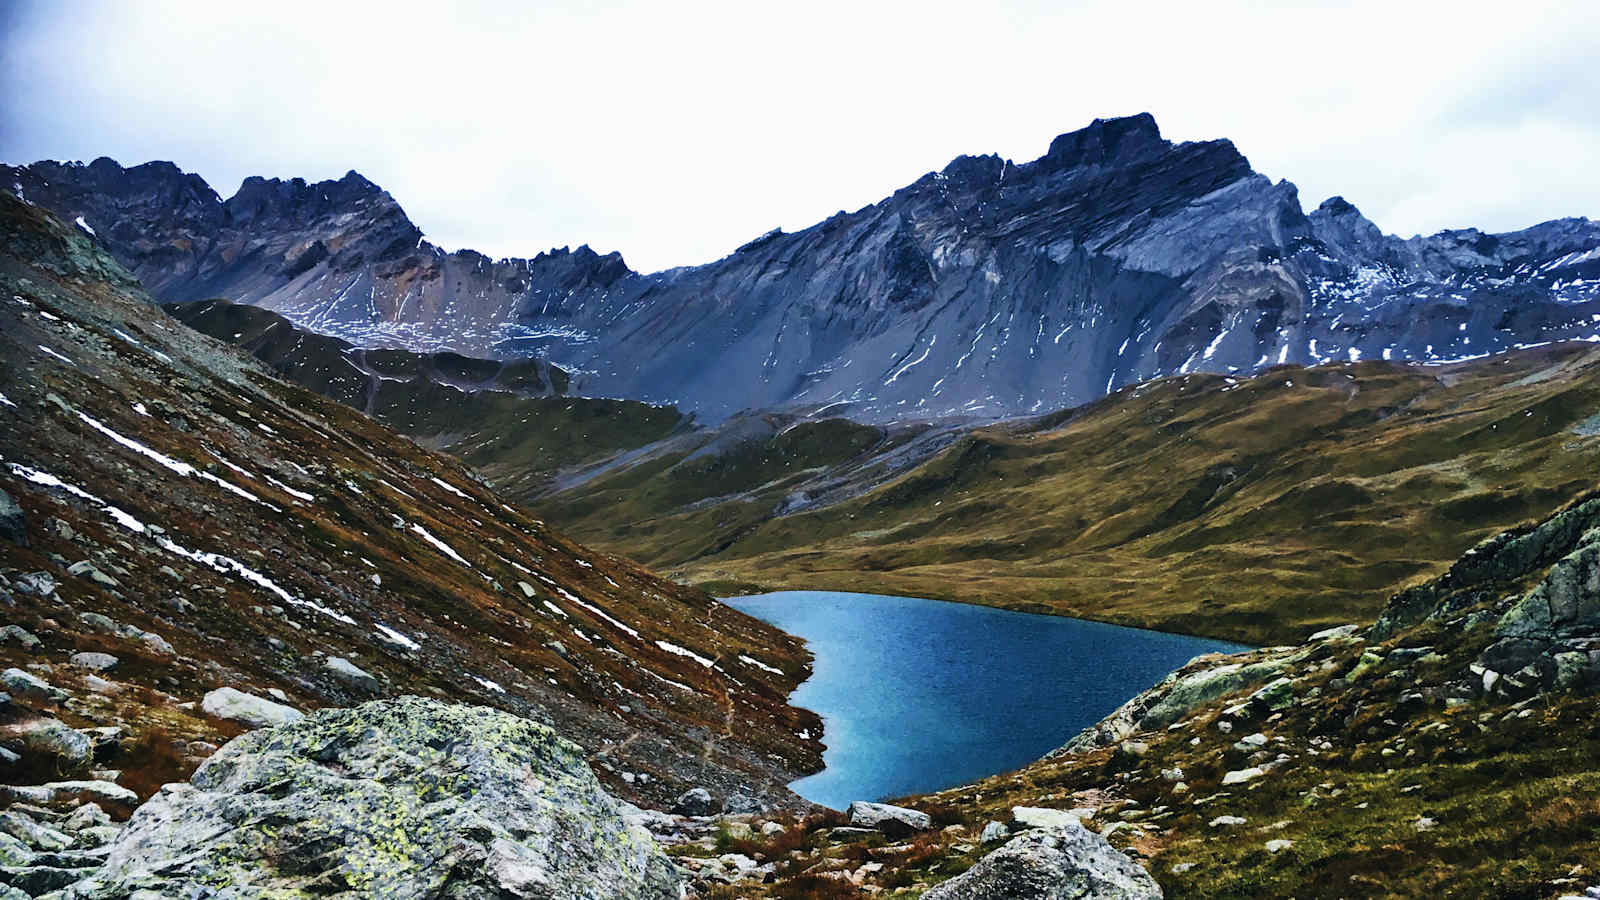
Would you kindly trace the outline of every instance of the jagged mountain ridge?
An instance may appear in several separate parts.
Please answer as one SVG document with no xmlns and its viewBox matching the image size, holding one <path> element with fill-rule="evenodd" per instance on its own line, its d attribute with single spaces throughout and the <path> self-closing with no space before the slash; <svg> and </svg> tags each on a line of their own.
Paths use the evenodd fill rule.
<svg viewBox="0 0 1600 900">
<path fill-rule="evenodd" d="M 197 761 L 185 745 L 228 735 L 234 726 L 198 711 L 193 700 L 222 687 L 269 694 L 302 709 L 411 693 L 484 703 L 548 722 L 586 749 L 599 776 L 620 795 L 661 806 L 695 785 L 751 803 L 803 806 L 783 785 L 820 764 L 820 720 L 785 701 L 806 674 L 808 656 L 798 640 L 628 562 L 578 546 L 529 513 L 502 503 L 474 470 L 396 434 L 356 411 L 278 380 L 248 355 L 185 327 L 158 308 L 129 273 L 76 229 L 7 195 L 0 198 L 0 508 L 10 509 L 0 547 L 0 602 L 7 610 L 0 665 L 37 672 L 73 698 L 53 714 L 76 726 L 112 727 L 156 757 L 136 760 L 149 777 L 173 778 Z M 72 660 L 74 652 L 110 653 L 97 682 Z M 20 714 L 13 704 L 0 717 L 5 741 Z M 166 649 L 154 651 L 144 633 L 159 635 Z"/>
<path fill-rule="evenodd" d="M 670 403 L 713 419 L 742 410 L 831 403 L 855 417 L 874 421 L 965 415 L 986 418 L 1078 405 L 1131 382 L 1187 371 L 1247 372 L 1273 364 L 1376 357 L 1425 361 L 1457 359 L 1534 343 L 1600 335 L 1600 224 L 1565 218 L 1498 236 L 1467 229 L 1408 239 L 1389 237 L 1338 196 L 1305 214 L 1294 185 L 1262 176 L 1228 140 L 1174 144 L 1162 138 L 1153 118 L 1144 114 L 1096 122 L 1054 140 L 1045 156 L 1021 165 L 995 156 L 961 157 L 877 203 L 794 233 L 772 232 L 707 265 L 643 275 L 586 247 L 498 261 L 467 251 L 448 254 L 428 243 L 389 195 L 356 174 L 321 184 L 250 179 L 227 201 L 167 163 L 124 169 L 105 159 L 87 166 L 44 163 L 5 171 L 15 193 L 83 221 L 165 301 L 220 297 L 275 308 L 298 323 L 357 343 L 547 358 L 575 374 L 575 392 Z"/>
</svg>

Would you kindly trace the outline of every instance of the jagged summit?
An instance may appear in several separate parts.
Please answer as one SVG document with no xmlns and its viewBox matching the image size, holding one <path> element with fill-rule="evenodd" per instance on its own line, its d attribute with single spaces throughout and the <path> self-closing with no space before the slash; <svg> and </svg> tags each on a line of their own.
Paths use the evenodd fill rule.
<svg viewBox="0 0 1600 900">
<path fill-rule="evenodd" d="M 1044 159 L 1058 166 L 1103 165 L 1124 162 L 1171 146 L 1162 136 L 1153 115 L 1147 112 L 1131 116 L 1096 120 L 1084 128 L 1059 135 L 1052 141 Z"/>
<path fill-rule="evenodd" d="M 1584 219 L 1558 220 L 1500 236 L 1468 230 L 1407 239 L 1389 236 L 1339 197 L 1306 214 L 1293 184 L 1259 175 L 1229 140 L 1174 143 L 1163 138 L 1153 115 L 1101 119 L 1056 137 L 1043 157 L 1020 165 L 993 155 L 960 157 L 876 203 L 795 232 L 771 231 L 714 263 L 645 275 L 629 269 L 620 254 L 561 248 L 526 259 L 491 259 L 469 250 L 447 253 L 428 243 L 391 196 L 354 173 L 333 184 L 251 180 L 226 202 L 177 168 L 32 166 L 5 170 L 15 192 L 86 225 L 164 301 L 224 298 L 273 308 L 301 325 L 363 345 L 456 350 L 470 355 L 539 356 L 577 374 L 575 392 L 672 404 L 712 420 L 742 410 L 829 403 L 862 418 L 997 417 L 1080 404 L 1138 380 L 1190 371 L 1251 372 L 1276 364 L 1375 358 L 1432 362 L 1471 357 L 1536 342 L 1600 337 L 1600 228 Z"/>
</svg>

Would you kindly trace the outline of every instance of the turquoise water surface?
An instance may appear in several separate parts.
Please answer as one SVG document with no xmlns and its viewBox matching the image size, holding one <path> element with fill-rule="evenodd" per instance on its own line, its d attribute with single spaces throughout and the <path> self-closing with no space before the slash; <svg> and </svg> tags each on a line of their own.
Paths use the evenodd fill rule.
<svg viewBox="0 0 1600 900">
<path fill-rule="evenodd" d="M 1070 619 L 915 598 L 817 591 L 790 591 L 730 598 L 723 602 L 805 639 L 815 658 L 813 676 L 793 693 L 791 703 L 820 713 L 825 722 L 825 770 L 792 783 L 791 788 L 814 803 L 841 809 L 854 800 L 870 800 L 938 790 L 1020 767 L 1051 751 L 1199 653 L 1247 649 L 1227 642 Z"/>
</svg>

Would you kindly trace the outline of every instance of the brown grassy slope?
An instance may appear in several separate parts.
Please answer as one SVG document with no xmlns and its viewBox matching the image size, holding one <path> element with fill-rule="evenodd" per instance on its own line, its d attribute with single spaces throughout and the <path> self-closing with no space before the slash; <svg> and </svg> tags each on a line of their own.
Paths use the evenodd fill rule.
<svg viewBox="0 0 1600 900">
<path fill-rule="evenodd" d="M 1297 639 L 1316 627 L 1371 618 L 1382 598 L 1410 581 L 1431 575 L 1481 537 L 1551 510 L 1594 482 L 1600 466 L 1600 442 L 1571 429 L 1600 410 L 1600 354 L 1591 345 L 1562 345 L 1438 368 L 1374 362 L 1303 369 L 1283 366 L 1249 379 L 1204 375 L 1170 377 L 1121 390 L 1095 404 L 1034 422 L 980 428 L 899 478 L 856 498 L 801 514 L 777 517 L 772 495 L 686 505 L 659 502 L 660 491 L 628 490 L 626 470 L 546 500 L 551 519 L 590 543 L 630 554 L 679 578 L 717 590 L 803 588 L 875 591 L 984 603 L 1263 643 Z"/>
<path fill-rule="evenodd" d="M 29 522 L 27 546 L 0 541 L 0 575 L 45 572 L 61 586 L 52 593 L 0 587 L 6 620 L 38 635 L 42 647 L 0 646 L 0 666 L 29 666 L 79 694 L 57 711 L 73 725 L 119 725 L 152 758 L 171 757 L 172 741 L 223 736 L 225 729 L 182 704 L 224 684 L 259 693 L 278 688 L 301 709 L 411 693 L 493 705 L 544 720 L 594 753 L 595 766 L 613 789 L 640 802 L 662 803 L 693 784 L 795 803 L 782 785 L 820 762 L 817 716 L 786 705 L 786 696 L 807 673 L 807 656 L 799 641 L 625 560 L 580 547 L 525 510 L 504 505 L 473 471 L 323 397 L 278 381 L 240 351 L 188 330 L 152 305 L 133 279 L 78 231 L 4 193 L 0 196 L 0 487 L 20 504 Z M 120 658 L 109 689 L 96 690 L 65 661 L 81 650 L 104 650 Z M 80 615 L 94 612 L 164 637 L 178 652 L 164 656 L 128 637 L 95 631 Z M 338 679 L 324 661 L 346 658 L 379 679 L 375 690 Z M 116 581 L 110 586 L 66 571 L 86 559 Z M 165 464 L 108 432 L 167 457 Z M 120 524 L 110 506 L 145 525 Z M 686 648 L 716 665 L 707 667 L 674 647 Z M 624 782 L 622 770 L 651 776 Z M 385 636 L 381 624 L 415 646 Z M 745 655 L 785 673 L 745 663 Z"/>
<path fill-rule="evenodd" d="M 1600 700 L 1585 661 L 1560 677 L 1549 663 L 1599 641 L 1593 563 L 1594 492 L 1556 518 L 1475 548 L 1435 581 L 1392 598 L 1376 626 L 1364 632 L 1339 629 L 1302 645 L 1200 657 L 1090 732 L 1079 748 L 967 785 L 903 801 L 960 830 L 931 832 L 898 847 L 868 833 L 824 837 L 813 824 L 774 847 L 741 851 L 778 856 L 775 884 L 749 886 L 721 896 L 798 898 L 826 884 L 829 896 L 910 898 L 966 869 L 995 846 L 976 840 L 987 822 L 1008 822 L 1015 806 L 1089 810 L 1088 825 L 1142 861 L 1170 897 L 1249 898 L 1457 897 L 1541 900 L 1580 894 L 1600 881 Z M 1560 650 L 1517 673 L 1510 691 L 1483 676 L 1483 651 L 1511 634 L 1526 634 L 1527 597 L 1564 597 Z M 1203 703 L 1193 685 L 1240 669 L 1241 663 L 1257 672 Z M 1159 701 L 1175 700 L 1169 714 L 1143 718 Z"/>
<path fill-rule="evenodd" d="M 567 373 L 539 359 L 496 361 L 464 358 L 450 353 L 423 354 L 400 350 L 360 350 L 340 339 L 300 329 L 278 313 L 245 304 L 209 300 L 164 307 L 195 330 L 246 349 L 281 378 L 361 410 L 391 428 L 457 456 L 490 475 L 502 495 L 531 500 L 544 489 L 550 475 L 650 443 L 688 427 L 688 420 L 675 409 L 632 401 L 561 396 L 568 387 Z"/>
</svg>

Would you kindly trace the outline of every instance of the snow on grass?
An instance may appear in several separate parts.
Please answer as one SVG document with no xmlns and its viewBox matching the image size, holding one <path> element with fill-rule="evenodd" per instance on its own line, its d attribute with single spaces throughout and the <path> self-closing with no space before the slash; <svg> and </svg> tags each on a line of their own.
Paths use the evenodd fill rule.
<svg viewBox="0 0 1600 900">
<path fill-rule="evenodd" d="M 295 489 L 268 475 L 264 477 L 268 483 L 295 498 L 304 502 L 313 502 L 315 499 L 314 495 L 301 491 Z"/>
<path fill-rule="evenodd" d="M 39 344 L 38 348 L 48 355 L 70 365 L 76 365 L 71 359 L 43 344 Z"/>
<path fill-rule="evenodd" d="M 87 223 L 81 214 L 74 219 L 75 224 L 90 235 L 95 236 L 97 231 Z"/>
<path fill-rule="evenodd" d="M 741 654 L 738 658 L 740 661 L 753 666 L 767 672 L 778 675 L 786 674 L 780 669 L 766 664 L 754 658 Z"/>
<path fill-rule="evenodd" d="M 641 670 L 652 677 L 685 691 L 691 693 L 698 693 L 695 689 L 677 681 L 667 678 L 646 668 Z"/>
<path fill-rule="evenodd" d="M 495 681 L 475 675 L 471 675 L 472 679 L 487 689 L 502 694 L 506 693 L 505 689 Z"/>
<path fill-rule="evenodd" d="M 230 461 L 215 451 L 207 448 L 208 453 L 231 470 L 252 480 L 260 480 L 255 475 Z"/>
<path fill-rule="evenodd" d="M 190 464 L 173 459 L 135 440 L 122 435 L 96 419 L 80 411 L 74 411 L 80 419 L 115 442 L 124 447 L 145 456 L 182 477 L 195 477 L 209 481 L 243 498 L 281 512 L 280 508 L 263 500 L 256 495 L 210 473 L 199 470 Z"/>
<path fill-rule="evenodd" d="M 409 528 L 441 552 L 461 564 L 471 569 L 472 565 L 447 544 L 427 531 L 424 527 L 416 523 L 411 523 Z"/>
<path fill-rule="evenodd" d="M 470 496 L 453 486 L 439 478 L 430 476 L 429 480 L 440 487 L 461 498 L 469 500 L 472 499 Z"/>
<path fill-rule="evenodd" d="M 157 544 L 170 552 L 207 566 L 219 572 L 235 575 L 277 596 L 289 604 L 308 608 L 346 624 L 353 625 L 358 624 L 352 618 L 313 601 L 295 596 L 263 574 L 252 569 L 237 560 L 225 555 L 191 550 L 178 545 L 164 536 L 156 537 Z"/>
<path fill-rule="evenodd" d="M 392 642 L 410 650 L 420 650 L 420 645 L 409 637 L 381 623 L 374 622 L 374 628 L 382 635 Z"/>
<path fill-rule="evenodd" d="M 549 600 L 547 599 L 542 601 L 544 606 L 553 613 L 561 618 L 570 618 L 565 611 L 561 609 Z"/>
<path fill-rule="evenodd" d="M 139 348 L 155 356 L 164 362 L 170 365 L 173 361 L 171 357 L 157 350 L 147 347 L 135 338 L 119 329 L 113 328 L 112 330 L 115 335 L 129 344 Z"/>
<path fill-rule="evenodd" d="M 639 633 L 634 629 L 619 621 L 597 607 L 582 600 L 575 595 L 557 586 L 554 589 L 564 598 L 590 612 L 635 639 L 641 639 Z"/>
<path fill-rule="evenodd" d="M 235 559 L 221 554 L 193 550 L 182 546 L 164 535 L 154 535 L 155 543 L 167 552 L 206 566 L 221 573 L 234 575 L 278 597 L 287 603 L 308 608 L 350 625 L 356 624 L 353 619 L 316 602 L 295 596 L 263 574 L 252 569 Z M 151 531 L 144 523 L 125 511 L 49 473 L 11 462 L 10 467 L 12 473 L 32 483 L 63 490 L 100 507 L 101 511 L 123 528 L 134 533 L 150 535 Z"/>
<path fill-rule="evenodd" d="M 10 463 L 9 468 L 14 475 L 31 483 L 53 488 L 64 490 L 73 495 L 101 506 L 107 505 L 99 498 L 75 486 L 63 481 L 52 474 L 16 463 Z"/>
<path fill-rule="evenodd" d="M 141 416 L 150 417 L 150 414 L 145 405 L 141 402 L 136 402 L 132 404 L 132 409 Z"/>
<path fill-rule="evenodd" d="M 58 322 L 62 321 L 59 317 L 45 310 L 40 309 L 38 313 L 40 316 L 48 321 L 54 322 Z"/>
<path fill-rule="evenodd" d="M 714 667 L 714 661 L 702 656 L 688 649 L 664 640 L 658 640 L 654 643 L 661 649 L 672 654 L 692 659 L 704 667 L 709 668 Z"/>
<path fill-rule="evenodd" d="M 5 396 L 3 392 L 0 392 L 0 405 L 3 405 L 12 407 L 16 407 L 15 403 Z"/>
</svg>

